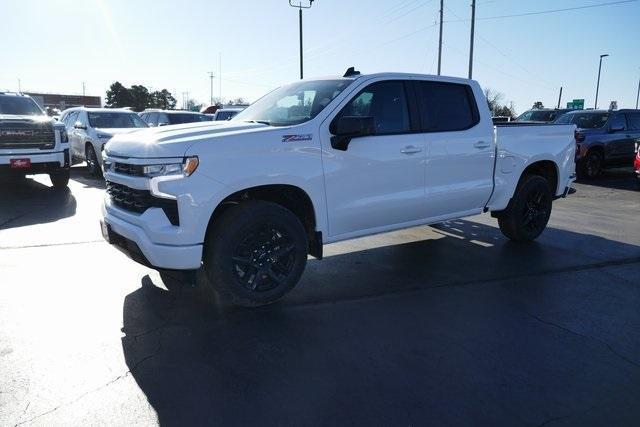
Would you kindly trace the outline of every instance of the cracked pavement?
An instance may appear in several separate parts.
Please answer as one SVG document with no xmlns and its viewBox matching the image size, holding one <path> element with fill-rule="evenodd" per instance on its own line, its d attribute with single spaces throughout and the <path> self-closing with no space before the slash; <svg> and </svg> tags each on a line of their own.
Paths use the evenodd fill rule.
<svg viewBox="0 0 640 427">
<path fill-rule="evenodd" d="M 0 191 L 0 425 L 244 425 L 248 424 L 489 425 L 637 425 L 640 419 L 640 253 L 640 196 L 628 171 L 612 171 L 596 182 L 577 184 L 578 193 L 555 204 L 549 228 L 535 244 L 520 245 L 505 241 L 488 215 L 326 246 L 326 260 L 311 260 L 299 286 L 278 305 L 251 310 L 224 306 L 199 277 L 195 285 L 181 274 L 161 274 L 134 263 L 101 240 L 98 219 L 103 183 L 89 178 L 82 168 L 74 168 L 70 193 L 54 193 L 43 176 Z"/>
</svg>

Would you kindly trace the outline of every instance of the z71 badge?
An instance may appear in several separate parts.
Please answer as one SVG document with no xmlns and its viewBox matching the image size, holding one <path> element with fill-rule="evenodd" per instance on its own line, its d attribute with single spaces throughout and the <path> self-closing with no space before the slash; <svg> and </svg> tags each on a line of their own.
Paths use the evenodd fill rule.
<svg viewBox="0 0 640 427">
<path fill-rule="evenodd" d="M 313 139 L 311 134 L 301 134 L 297 135 L 283 135 L 282 140 L 282 142 L 292 142 L 309 141 Z"/>
</svg>

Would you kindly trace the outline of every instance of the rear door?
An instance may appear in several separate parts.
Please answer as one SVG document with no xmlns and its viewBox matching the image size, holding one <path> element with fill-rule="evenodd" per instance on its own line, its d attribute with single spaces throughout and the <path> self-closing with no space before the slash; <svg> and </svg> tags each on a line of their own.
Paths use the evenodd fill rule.
<svg viewBox="0 0 640 427">
<path fill-rule="evenodd" d="M 627 123 L 628 127 L 628 131 L 630 135 L 632 140 L 634 153 L 637 152 L 640 146 L 640 111 L 635 111 L 626 113 Z"/>
<path fill-rule="evenodd" d="M 428 153 L 426 168 L 427 218 L 436 218 L 453 216 L 482 210 L 490 197 L 493 187 L 493 174 L 495 150 L 492 125 L 489 116 L 482 120 L 476 102 L 485 102 L 481 93 L 475 94 L 471 85 L 438 81 L 416 81 L 416 91 L 420 113 L 422 130 L 425 134 Z"/>
<path fill-rule="evenodd" d="M 626 117 L 624 113 L 618 112 L 611 117 L 609 124 L 610 133 L 609 138 L 610 138 L 606 148 L 606 162 L 616 164 L 623 163 L 627 159 L 633 160 L 634 148 L 634 139 L 628 126 Z"/>
<path fill-rule="evenodd" d="M 400 80 L 372 82 L 342 104 L 338 114 L 327 119 L 321 126 L 323 145 L 323 159 L 330 237 L 366 234 L 365 230 L 382 229 L 424 218 L 424 173 L 425 151 L 423 135 L 419 133 L 415 108 L 410 108 L 409 82 Z M 375 134 L 352 139 L 345 151 L 332 148 L 330 143 L 331 133 L 331 123 L 343 116 L 356 117 L 373 117 Z"/>
</svg>

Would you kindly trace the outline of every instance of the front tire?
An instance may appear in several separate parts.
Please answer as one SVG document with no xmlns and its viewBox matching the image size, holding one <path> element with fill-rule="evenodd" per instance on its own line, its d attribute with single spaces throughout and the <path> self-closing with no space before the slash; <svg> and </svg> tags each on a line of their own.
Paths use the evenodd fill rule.
<svg viewBox="0 0 640 427">
<path fill-rule="evenodd" d="M 69 183 L 70 175 L 70 169 L 61 169 L 56 171 L 49 174 L 54 189 L 59 190 L 67 188 Z"/>
<path fill-rule="evenodd" d="M 552 204 L 552 194 L 547 180 L 535 174 L 524 177 L 508 207 L 502 214 L 498 216 L 498 222 L 501 232 L 510 239 L 516 241 L 531 241 L 537 238 L 545 229 L 551 214 Z"/>
<path fill-rule="evenodd" d="M 306 266 L 308 243 L 306 232 L 300 221 L 292 212 L 277 204 L 264 201 L 247 201 L 228 208 L 214 224 L 208 233 L 205 244 L 204 266 L 207 279 L 215 288 L 222 299 L 236 305 L 247 307 L 254 307 L 273 303 L 291 290 L 298 282 Z"/>
<path fill-rule="evenodd" d="M 102 177 L 102 170 L 98 161 L 97 155 L 94 148 L 92 144 L 87 143 L 85 150 L 85 157 L 87 165 L 87 168 L 90 174 L 91 175 L 98 178 Z"/>
</svg>

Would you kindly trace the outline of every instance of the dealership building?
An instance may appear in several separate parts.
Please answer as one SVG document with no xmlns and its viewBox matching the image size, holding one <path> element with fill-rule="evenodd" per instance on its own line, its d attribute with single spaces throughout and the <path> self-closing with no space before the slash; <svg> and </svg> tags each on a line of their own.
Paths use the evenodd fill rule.
<svg viewBox="0 0 640 427">
<path fill-rule="evenodd" d="M 97 96 L 69 95 L 43 93 L 27 92 L 25 93 L 28 95 L 38 103 L 40 107 L 48 111 L 56 109 L 62 111 L 68 108 L 84 106 L 87 107 L 101 107 L 102 105 L 101 97 Z"/>
</svg>

